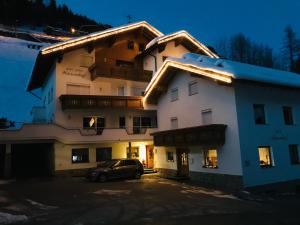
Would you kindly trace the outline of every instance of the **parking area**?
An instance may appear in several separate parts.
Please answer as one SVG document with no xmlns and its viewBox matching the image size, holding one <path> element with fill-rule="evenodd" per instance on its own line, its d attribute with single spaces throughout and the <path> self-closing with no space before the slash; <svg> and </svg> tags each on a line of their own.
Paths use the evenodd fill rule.
<svg viewBox="0 0 300 225">
<path fill-rule="evenodd" d="M 91 183 L 82 178 L 60 178 L 30 179 L 14 181 L 0 181 L 0 224 L 9 224 L 62 225 L 129 224 L 206 224 L 233 224 L 258 225 L 277 224 L 300 225 L 299 213 L 300 203 L 300 196 L 292 193 L 265 195 L 256 196 L 246 193 L 226 193 L 218 190 L 208 189 L 186 183 L 163 179 L 152 175 L 145 175 L 139 180 L 122 180 L 103 183 Z"/>
</svg>

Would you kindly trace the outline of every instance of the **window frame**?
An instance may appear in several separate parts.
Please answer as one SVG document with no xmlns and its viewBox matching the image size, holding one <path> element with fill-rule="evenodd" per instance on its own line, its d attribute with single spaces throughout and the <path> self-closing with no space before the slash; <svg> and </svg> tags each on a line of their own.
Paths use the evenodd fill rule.
<svg viewBox="0 0 300 225">
<path fill-rule="evenodd" d="M 293 165 L 299 165 L 300 163 L 299 153 L 298 144 L 289 144 L 289 148 L 290 164 Z M 296 161 L 292 156 L 296 156 L 294 155 L 298 156 L 296 157 Z M 292 150 L 296 150 L 296 154 L 295 152 L 293 153 L 292 154 Z M 295 147 L 294 149 L 291 147 Z"/>
<path fill-rule="evenodd" d="M 188 88 L 189 96 L 195 95 L 198 94 L 198 82 L 196 81 L 192 81 L 188 83 Z M 195 93 L 192 93 L 192 87 L 191 89 L 192 85 L 196 85 L 196 89 Z"/>
<path fill-rule="evenodd" d="M 293 107 L 289 106 L 282 106 L 282 107 L 283 116 L 284 124 L 289 126 L 294 125 L 295 125 L 294 115 L 293 111 Z M 289 113 L 288 117 L 286 117 L 287 114 L 285 114 L 285 109 L 288 109 L 288 113 Z M 290 122 L 289 119 L 292 120 Z M 289 118 L 289 115 L 291 117 Z"/>
<path fill-rule="evenodd" d="M 167 162 L 174 162 L 174 152 L 172 151 L 166 151 L 166 158 Z M 170 155 L 171 157 L 172 158 L 169 157 Z"/>
<path fill-rule="evenodd" d="M 218 149 L 203 149 L 203 157 L 202 168 L 213 169 L 217 169 L 219 168 L 218 157 Z M 206 155 L 208 155 L 209 151 L 215 151 L 216 153 L 216 157 L 215 164 L 216 164 L 214 167 L 213 163 L 213 161 L 211 165 L 210 162 L 208 160 L 209 157 Z"/>
<path fill-rule="evenodd" d="M 267 116 L 265 104 L 253 104 L 252 108 L 253 108 L 254 121 L 256 125 L 267 125 Z M 256 114 L 257 111 L 256 110 L 255 111 L 256 107 L 262 107 L 263 111 L 263 121 L 261 122 L 258 121 L 258 118 L 255 117 L 257 117 Z"/>
<path fill-rule="evenodd" d="M 260 168 L 271 168 L 275 167 L 275 163 L 274 158 L 273 150 L 271 146 L 258 146 L 257 149 L 258 150 L 259 164 Z M 269 158 L 270 164 L 267 164 L 263 165 L 262 162 L 260 155 L 260 148 L 268 148 Z"/>
<path fill-rule="evenodd" d="M 71 160 L 72 164 L 90 163 L 88 162 L 90 162 L 89 157 L 89 148 L 72 148 L 71 156 Z M 82 155 L 81 153 L 81 157 L 83 157 L 84 154 L 86 156 L 85 160 L 80 159 L 82 160 L 80 161 L 74 161 L 73 157 L 77 155 L 75 155 L 76 151 L 78 153 L 80 151 L 84 151 Z M 80 155 L 79 153 L 77 156 Z"/>
<path fill-rule="evenodd" d="M 177 87 L 176 88 L 172 88 L 170 92 L 170 94 L 171 96 L 170 95 L 171 101 L 172 102 L 179 100 L 179 91 Z M 175 98 L 173 98 L 173 93 L 177 93 Z"/>
</svg>

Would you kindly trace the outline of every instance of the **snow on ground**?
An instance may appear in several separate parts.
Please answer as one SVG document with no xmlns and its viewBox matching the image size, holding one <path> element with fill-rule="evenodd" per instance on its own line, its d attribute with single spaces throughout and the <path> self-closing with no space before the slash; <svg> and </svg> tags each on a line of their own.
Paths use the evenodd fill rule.
<svg viewBox="0 0 300 225">
<path fill-rule="evenodd" d="M 28 221 L 28 217 L 24 215 L 15 215 L 7 213 L 0 212 L 0 224 L 6 225 L 4 224 L 10 224 L 20 222 L 24 222 Z"/>
<path fill-rule="evenodd" d="M 41 203 L 28 199 L 25 200 L 28 202 L 32 205 L 40 209 L 45 210 L 51 210 L 59 208 L 56 206 L 51 206 L 45 205 Z"/>
<path fill-rule="evenodd" d="M 14 121 L 21 122 L 28 121 L 30 117 L 30 113 L 32 106 L 41 104 L 39 100 L 35 97 L 26 91 L 26 86 L 28 82 L 36 57 L 38 53 L 38 50 L 29 48 L 26 46 L 29 44 L 33 44 L 33 42 L 26 41 L 14 38 L 0 36 L 0 118 L 4 117 Z"/>
<path fill-rule="evenodd" d="M 105 189 L 101 189 L 99 190 L 98 190 L 92 193 L 95 193 L 93 194 L 104 195 L 120 196 L 126 194 L 127 194 L 127 195 L 131 193 L 131 191 L 129 190 L 111 190 Z"/>
</svg>

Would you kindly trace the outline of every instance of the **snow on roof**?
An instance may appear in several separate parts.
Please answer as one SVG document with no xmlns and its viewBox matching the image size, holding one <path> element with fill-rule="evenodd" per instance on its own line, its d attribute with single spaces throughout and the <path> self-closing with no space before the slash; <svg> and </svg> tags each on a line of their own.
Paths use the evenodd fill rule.
<svg viewBox="0 0 300 225">
<path fill-rule="evenodd" d="M 234 79 L 248 80 L 272 84 L 276 85 L 280 85 L 292 87 L 300 87 L 300 75 L 295 73 L 274 69 L 242 63 L 224 59 L 216 59 L 196 54 L 190 53 L 186 53 L 182 59 L 171 59 L 174 60 L 179 61 L 183 63 L 188 63 L 197 66 L 210 68 L 222 72 L 226 72 L 232 74 Z"/>
<path fill-rule="evenodd" d="M 125 25 L 113 28 L 107 29 L 103 31 L 97 32 L 82 36 L 83 37 L 76 38 L 56 44 L 50 46 L 42 49 L 41 54 L 42 52 L 42 55 L 46 54 L 65 49 L 66 48 L 82 44 L 89 41 L 94 41 L 104 37 L 122 32 L 131 30 L 142 27 L 146 28 L 151 31 L 151 32 L 157 36 L 159 36 L 164 35 L 159 31 L 153 27 L 145 21 L 141 21 L 143 22 L 139 22 Z"/>
<path fill-rule="evenodd" d="M 182 30 L 180 31 L 166 35 L 162 35 L 155 38 L 150 42 L 147 45 L 145 50 L 149 49 L 154 46 L 154 45 L 168 42 L 178 38 L 185 38 L 196 46 L 208 55 L 214 58 L 219 58 L 219 56 L 211 51 L 211 50 L 204 45 L 196 39 L 190 34 L 186 31 L 184 30 Z"/>
<path fill-rule="evenodd" d="M 168 70 L 169 68 L 173 68 L 182 70 L 203 76 L 207 77 L 227 83 L 231 83 L 233 79 L 240 80 L 245 80 L 254 81 L 284 86 L 300 88 L 300 75 L 294 73 L 273 69 L 241 63 L 223 59 L 218 59 L 210 57 L 192 53 L 186 53 L 182 58 L 178 58 L 168 57 L 160 68 L 155 74 L 146 88 L 144 102 L 148 99 L 152 93 L 155 93 L 155 86 L 159 84 Z"/>
</svg>

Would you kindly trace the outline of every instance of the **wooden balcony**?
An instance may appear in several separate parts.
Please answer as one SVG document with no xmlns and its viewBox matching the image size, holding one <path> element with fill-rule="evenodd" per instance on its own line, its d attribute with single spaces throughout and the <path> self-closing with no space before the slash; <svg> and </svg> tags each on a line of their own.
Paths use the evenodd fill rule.
<svg viewBox="0 0 300 225">
<path fill-rule="evenodd" d="M 61 95 L 60 98 L 63 110 L 74 109 L 91 109 L 114 108 L 118 108 L 139 109 L 143 109 L 143 105 L 142 96 L 106 96 L 86 95 Z"/>
<path fill-rule="evenodd" d="M 137 68 L 130 68 L 113 66 L 101 65 L 94 65 L 89 68 L 89 69 L 91 73 L 91 79 L 93 80 L 97 78 L 98 77 L 102 77 L 120 79 L 136 81 L 145 82 L 150 82 L 153 72 L 148 70 L 145 70 Z"/>
<path fill-rule="evenodd" d="M 167 146 L 182 147 L 198 145 L 204 147 L 215 147 L 222 146 L 225 142 L 225 131 L 227 126 L 223 124 L 212 124 L 208 125 L 193 127 L 178 129 L 162 131 L 151 134 L 154 138 L 154 146 Z"/>
</svg>

